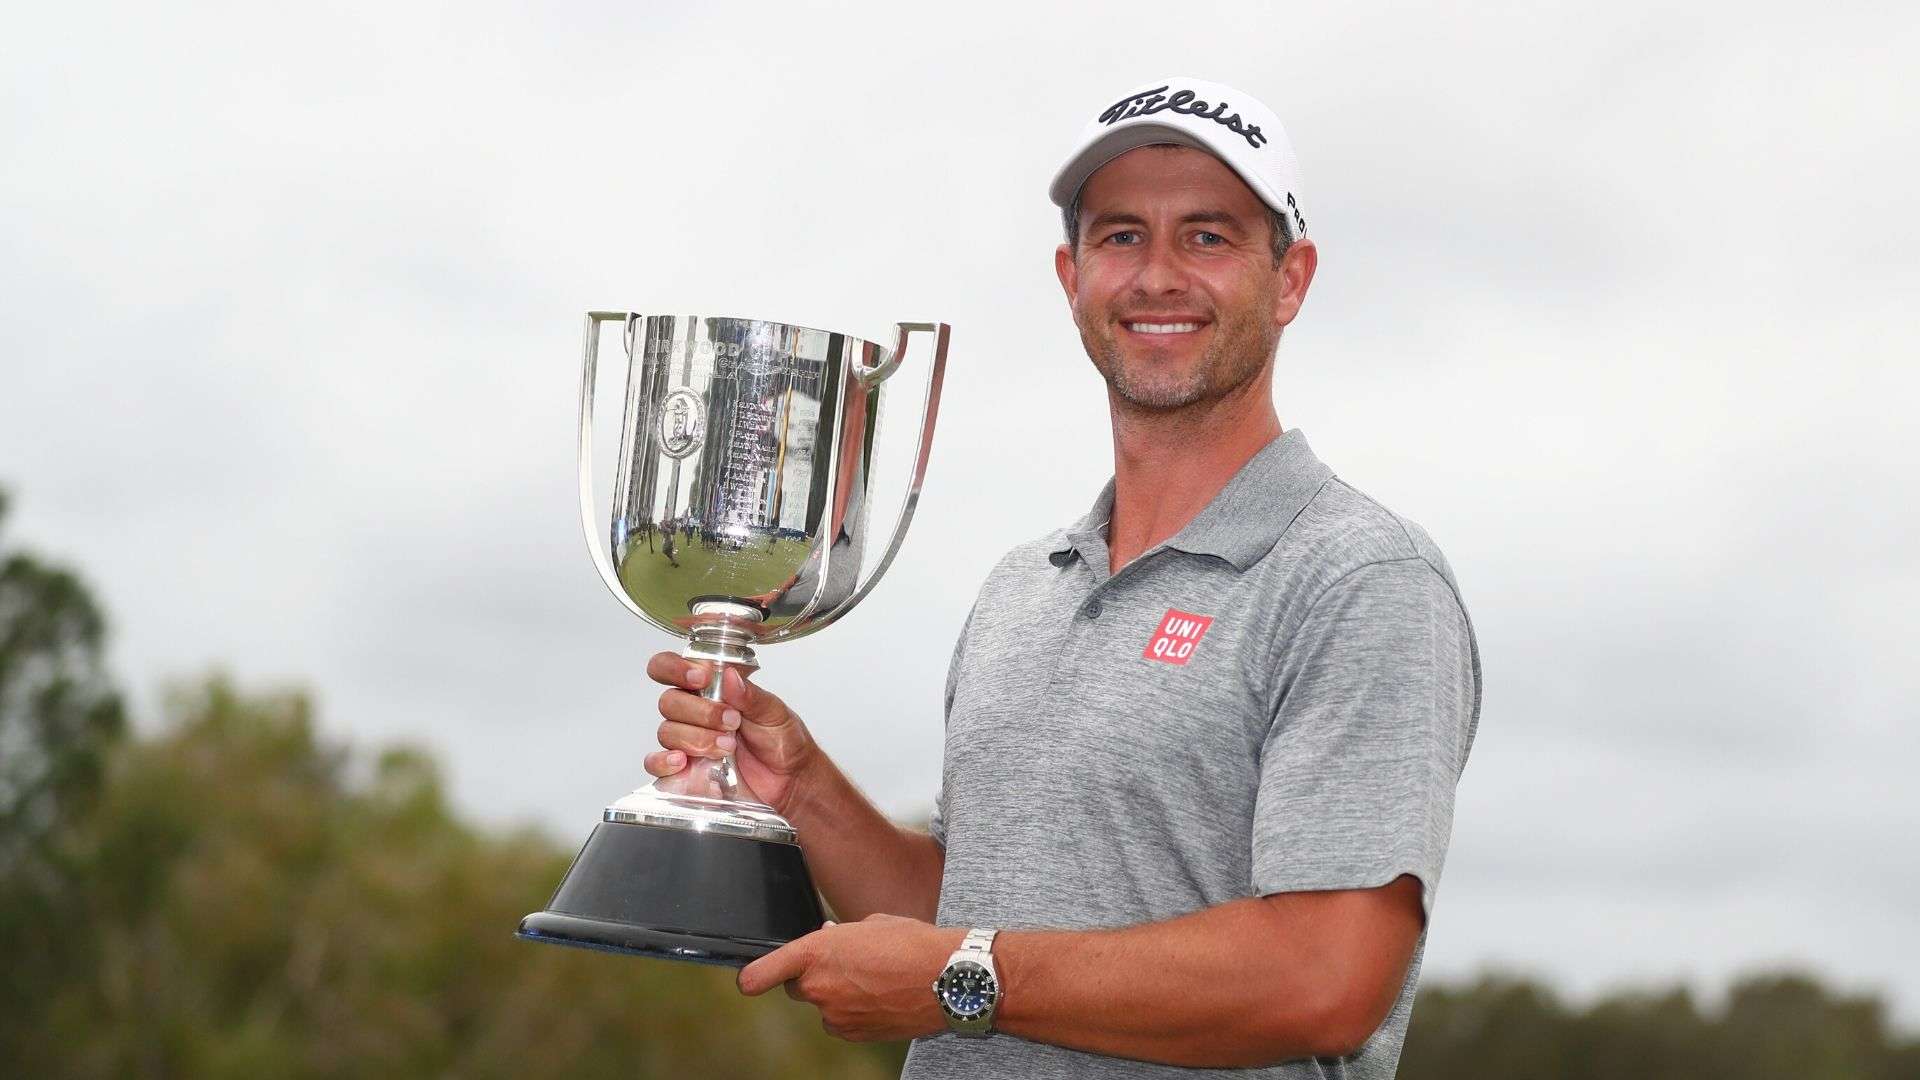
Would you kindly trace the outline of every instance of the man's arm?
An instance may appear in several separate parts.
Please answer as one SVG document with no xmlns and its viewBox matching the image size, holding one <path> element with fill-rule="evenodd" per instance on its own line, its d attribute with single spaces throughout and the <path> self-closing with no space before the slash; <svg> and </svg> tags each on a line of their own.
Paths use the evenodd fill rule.
<svg viewBox="0 0 1920 1080">
<path fill-rule="evenodd" d="M 746 784 L 794 825 L 817 886 L 838 918 L 851 922 L 879 912 L 932 921 L 938 902 L 945 851 L 930 835 L 891 823 L 817 745 L 798 716 L 777 696 L 727 670 L 720 703 L 698 696 L 712 672 L 669 651 L 650 658 L 648 676 L 668 687 L 661 699 L 660 751 L 648 755 L 643 765 L 654 777 L 668 777 L 688 767 L 689 758 L 717 757 L 730 750 Z"/>
<path fill-rule="evenodd" d="M 836 918 L 853 922 L 879 912 L 932 922 L 938 905 L 945 857 L 944 849 L 928 833 L 898 825 L 886 818 L 824 753 L 820 753 L 783 813 L 794 824 L 816 882 Z"/>
<path fill-rule="evenodd" d="M 1406 875 L 1378 889 L 1281 894 L 1228 902 L 1171 920 L 1110 931 L 1002 933 L 993 951 L 1006 988 L 996 1027 L 1010 1034 L 1091 1052 L 1189 1066 L 1233 1067 L 1263 1065 L 1301 1057 L 1346 1055 L 1358 1049 L 1384 1021 L 1396 1001 L 1423 924 L 1419 880 Z"/>
<path fill-rule="evenodd" d="M 993 949 L 1003 988 L 996 1029 L 1019 1037 L 1097 1053 L 1186 1066 L 1238 1067 L 1352 1053 L 1380 1026 L 1396 1001 L 1423 924 L 1419 880 L 1407 874 L 1380 888 L 1280 894 L 1234 901 L 1158 923 L 1104 931 L 1001 931 Z M 739 975 L 742 992 L 758 994 L 786 982 L 790 995 L 818 1006 L 828 1032 L 853 1040 L 911 1038 L 938 1032 L 945 1026 L 928 984 L 967 931 L 881 916 L 813 933 L 750 965 Z"/>
</svg>

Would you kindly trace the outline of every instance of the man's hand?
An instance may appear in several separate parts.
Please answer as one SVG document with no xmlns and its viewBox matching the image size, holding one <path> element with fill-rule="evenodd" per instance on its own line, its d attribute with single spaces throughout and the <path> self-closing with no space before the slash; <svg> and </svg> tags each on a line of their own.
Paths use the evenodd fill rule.
<svg viewBox="0 0 1920 1080">
<path fill-rule="evenodd" d="M 784 982 L 791 997 L 816 1006 L 826 1032 L 849 1041 L 904 1040 L 943 1031 L 947 1024 L 930 988 L 950 955 L 959 947 L 966 930 L 936 927 L 922 921 L 878 913 L 856 923 L 826 924 L 823 928 L 790 943 L 745 967 L 737 978 L 741 992 L 754 997 Z"/>
<path fill-rule="evenodd" d="M 937 907 L 945 851 L 927 833 L 895 826 L 859 792 L 815 742 L 807 728 L 779 697 L 759 688 L 734 669 L 726 669 L 719 703 L 698 695 L 714 675 L 709 665 L 690 662 L 674 652 L 654 654 L 647 666 L 648 677 L 668 687 L 660 697 L 659 750 L 646 756 L 644 766 L 663 790 L 697 794 L 716 793 L 700 771 L 708 760 L 732 753 L 744 784 L 796 827 L 816 884 L 834 911 L 850 919 L 881 911 L 931 918 Z"/>
<path fill-rule="evenodd" d="M 737 669 L 725 669 L 721 703 L 698 696 L 714 673 L 711 667 L 691 662 L 673 652 L 661 652 L 651 657 L 646 670 L 651 679 L 668 687 L 658 703 L 663 719 L 658 735 L 662 750 L 646 755 L 643 765 L 655 777 L 669 777 L 688 769 L 693 758 L 717 758 L 733 752 L 742 779 L 753 792 L 785 816 L 804 771 L 820 756 L 811 735 L 797 716 L 776 696 L 751 684 Z"/>
</svg>

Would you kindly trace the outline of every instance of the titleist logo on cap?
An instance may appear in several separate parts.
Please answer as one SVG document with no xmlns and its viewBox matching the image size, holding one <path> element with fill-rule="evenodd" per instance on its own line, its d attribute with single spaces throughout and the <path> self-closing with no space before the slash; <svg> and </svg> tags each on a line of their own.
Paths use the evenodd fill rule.
<svg viewBox="0 0 1920 1080">
<path fill-rule="evenodd" d="M 1117 102 L 1099 115 L 1098 121 L 1110 126 L 1121 121 L 1164 111 L 1172 111 L 1219 123 L 1245 138 L 1252 148 L 1260 148 L 1268 141 L 1258 125 L 1244 123 L 1239 114 L 1226 115 L 1228 104 L 1223 101 L 1212 105 L 1196 96 L 1192 91 L 1183 90 L 1168 96 L 1163 96 L 1169 85 L 1165 85 L 1132 95 Z"/>
</svg>

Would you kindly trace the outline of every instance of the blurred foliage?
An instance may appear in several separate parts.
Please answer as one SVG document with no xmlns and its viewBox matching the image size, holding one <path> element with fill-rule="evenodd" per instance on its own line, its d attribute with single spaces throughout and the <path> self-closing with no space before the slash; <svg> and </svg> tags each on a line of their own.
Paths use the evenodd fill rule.
<svg viewBox="0 0 1920 1080">
<path fill-rule="evenodd" d="M 1424 983 L 1417 999 L 1399 1070 L 1402 1080 L 1450 1080 L 1487 1077 L 1514 1078 L 1675 1080 L 1720 1077 L 1763 1080 L 1920 1080 L 1920 1042 L 1889 1031 L 1882 1002 L 1872 997 L 1834 995 L 1809 975 L 1783 972 L 1749 976 L 1733 984 L 1722 1007 L 1703 1011 L 1683 987 L 1656 993 L 1628 992 L 1605 997 L 1583 1010 L 1566 1007 L 1551 991 L 1528 979 L 1489 975 L 1462 987 Z"/>
<path fill-rule="evenodd" d="M 75 573 L 4 545 L 8 498 L 0 489 L 0 875 L 11 884 L 58 885 L 60 875 L 58 833 L 63 824 L 74 819 L 99 790 L 106 756 L 124 729 L 122 705 L 107 676 L 103 661 L 105 619 Z"/>
<path fill-rule="evenodd" d="M 432 762 L 416 750 L 389 749 L 368 760 L 319 739 L 310 702 L 300 693 L 245 694 L 220 677 L 174 692 L 153 738 L 127 738 L 100 663 L 103 622 L 77 578 L 0 548 L 0 705 L 6 729 L 0 827 L 0 1075 L 12 1077 L 888 1077 L 897 1075 L 905 1047 L 847 1045 L 823 1034 L 813 1011 L 778 994 L 748 1001 L 735 992 L 732 972 L 526 943 L 511 936 L 520 916 L 543 907 L 572 853 L 535 834 L 489 835 L 453 816 Z"/>
<path fill-rule="evenodd" d="M 175 691 L 153 736 L 130 738 L 102 659 L 105 620 L 73 574 L 0 546 L 0 1075 L 26 1077 L 758 1077 L 880 1077 L 897 1075 L 904 1046 L 852 1046 L 826 1037 L 812 1010 L 780 996 L 741 999 L 730 971 L 610 956 L 518 941 L 510 935 L 520 916 L 544 905 L 571 852 L 530 831 L 499 836 L 462 823 L 451 811 L 432 760 L 404 747 L 361 756 L 319 738 L 310 700 L 298 692 L 246 693 L 219 676 Z M 1703 1012 L 1685 991 L 1619 995 L 1576 1011 L 1533 981 L 1490 976 L 1468 986 L 1427 985 L 1420 994 L 1400 1069 L 1406 1079 L 1700 1077 L 1920 1080 L 1920 1043 L 1892 1036 L 1876 999 L 1833 995 L 1809 978 L 1785 973 L 1738 982 L 1723 1008 Z"/>
<path fill-rule="evenodd" d="M 0 1016 L 0 1056 L 34 1077 L 380 1077 L 889 1076 L 897 1074 L 898 1049 L 841 1044 L 820 1032 L 814 1012 L 781 996 L 749 1001 L 736 994 L 729 971 L 609 956 L 518 941 L 510 935 L 521 915 L 542 907 L 569 856 L 536 834 L 490 836 L 461 823 L 450 812 L 432 762 L 416 751 L 389 749 L 368 765 L 316 739 L 309 700 L 297 693 L 248 695 L 217 678 L 173 695 L 162 735 L 130 742 L 114 755 L 103 797 L 71 835 L 81 874 L 39 934 L 62 957 L 64 978 L 38 986 L 30 1009 Z"/>
<path fill-rule="evenodd" d="M 74 828 L 92 809 L 104 786 L 108 759 L 124 734 L 123 706 L 105 671 L 103 649 L 106 632 L 104 617 L 76 575 L 6 544 L 8 496 L 0 489 L 0 1025 L 32 1011 L 39 988 L 78 978 L 81 956 L 46 939 L 45 929 L 66 919 L 66 902 L 85 873 Z M 0 1028 L 0 1064 L 10 1060 L 11 1037 Z"/>
</svg>

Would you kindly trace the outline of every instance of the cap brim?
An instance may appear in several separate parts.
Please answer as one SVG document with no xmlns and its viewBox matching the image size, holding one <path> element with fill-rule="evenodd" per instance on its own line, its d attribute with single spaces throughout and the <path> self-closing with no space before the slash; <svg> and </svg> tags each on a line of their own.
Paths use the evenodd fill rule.
<svg viewBox="0 0 1920 1080">
<path fill-rule="evenodd" d="M 1131 124 L 1110 131 L 1081 149 L 1056 175 L 1048 190 L 1053 204 L 1066 208 L 1089 177 L 1105 165 L 1131 150 L 1150 145 L 1184 145 L 1220 156 L 1216 150 L 1183 128 L 1149 121 Z"/>
<path fill-rule="evenodd" d="M 1266 179 L 1243 170 L 1230 155 L 1185 129 L 1151 121 L 1130 124 L 1109 132 L 1089 144 L 1072 157 L 1052 181 L 1049 190 L 1050 201 L 1063 208 L 1069 206 L 1087 180 L 1101 168 L 1131 150 L 1150 145 L 1181 145 L 1205 151 L 1226 165 L 1270 208 L 1282 216 L 1289 238 L 1297 239 L 1299 234 L 1289 217 L 1284 194 L 1275 191 Z"/>
</svg>

